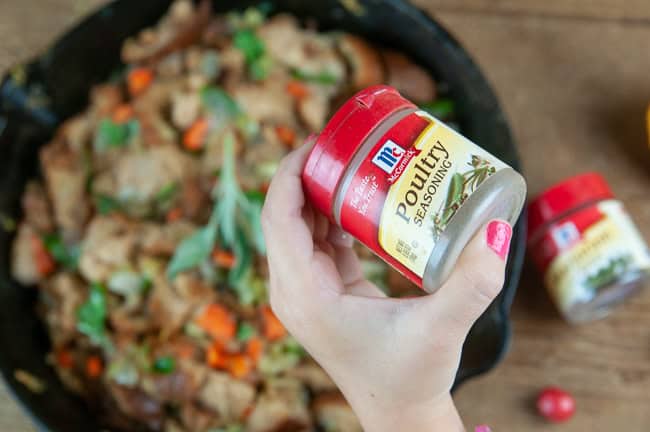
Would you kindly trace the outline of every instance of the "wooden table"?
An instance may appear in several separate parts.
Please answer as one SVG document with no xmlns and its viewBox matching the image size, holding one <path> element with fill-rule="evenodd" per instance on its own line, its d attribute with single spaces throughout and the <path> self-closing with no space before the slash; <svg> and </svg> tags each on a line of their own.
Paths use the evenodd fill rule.
<svg viewBox="0 0 650 432">
<path fill-rule="evenodd" d="M 646 237 L 650 239 L 650 157 L 643 123 L 645 106 L 650 100 L 650 2 L 643 0 L 415 0 L 447 26 L 477 59 L 499 94 L 519 143 L 531 194 L 535 194 L 553 182 L 582 171 L 596 170 L 605 174 L 620 198 L 624 200 Z M 458 405 L 468 425 L 490 423 L 496 431 L 537 431 L 556 430 L 566 432 L 607 431 L 640 432 L 650 430 L 650 290 L 626 304 L 607 320 L 573 329 L 562 322 L 546 297 L 537 274 L 527 265 L 513 311 L 514 343 L 511 352 L 501 366 L 491 374 L 465 385 L 457 394 Z M 40 0 L 37 6 L 23 0 L 0 0 L 0 70 L 39 51 L 56 35 L 103 0 Z M 533 400 L 540 388 L 554 383 L 574 392 L 579 406 L 576 418 L 560 428 L 545 424 L 534 415 Z M 20 432 L 34 429 L 0 388 L 0 430 Z"/>
</svg>

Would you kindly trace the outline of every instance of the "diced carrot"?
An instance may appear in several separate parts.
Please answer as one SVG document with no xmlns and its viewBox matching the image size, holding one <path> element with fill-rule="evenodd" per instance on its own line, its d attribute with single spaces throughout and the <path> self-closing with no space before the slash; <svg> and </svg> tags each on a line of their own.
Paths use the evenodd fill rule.
<svg viewBox="0 0 650 432">
<path fill-rule="evenodd" d="M 213 263 L 219 267 L 227 269 L 232 269 L 236 264 L 236 259 L 235 255 L 231 252 L 216 248 L 212 253 L 212 257 Z"/>
<path fill-rule="evenodd" d="M 183 211 L 181 208 L 177 207 L 169 210 L 166 215 L 166 220 L 168 223 L 172 223 L 177 221 L 181 219 L 183 215 Z"/>
<path fill-rule="evenodd" d="M 267 194 L 270 186 L 270 183 L 268 182 L 264 182 L 261 186 L 259 191 L 265 195 Z"/>
<path fill-rule="evenodd" d="M 56 269 L 56 264 L 52 256 L 47 250 L 43 241 L 39 235 L 33 235 L 31 242 L 32 255 L 38 272 L 41 276 L 47 276 L 53 273 Z"/>
<path fill-rule="evenodd" d="M 65 349 L 60 349 L 56 354 L 56 362 L 58 366 L 64 369 L 71 369 L 74 365 L 74 359 L 70 351 Z"/>
<path fill-rule="evenodd" d="M 103 371 L 103 364 L 102 359 L 98 356 L 94 355 L 89 357 L 86 361 L 86 373 L 88 377 L 94 379 L 100 377 Z"/>
<path fill-rule="evenodd" d="M 275 129 L 276 134 L 282 143 L 289 148 L 293 148 L 296 140 L 296 134 L 294 130 L 288 126 L 278 125 Z"/>
<path fill-rule="evenodd" d="M 206 118 L 201 118 L 196 120 L 185 133 L 183 139 L 183 144 L 186 149 L 192 151 L 197 151 L 203 148 L 209 131 L 209 124 Z"/>
<path fill-rule="evenodd" d="M 127 79 L 127 83 L 129 91 L 132 96 L 136 96 L 142 93 L 150 86 L 153 81 L 154 77 L 154 72 L 150 68 L 144 67 L 139 67 L 131 70 L 128 74 Z"/>
<path fill-rule="evenodd" d="M 115 109 L 113 113 L 113 121 L 116 123 L 121 124 L 125 123 L 131 119 L 134 115 L 134 111 L 132 106 L 128 104 L 122 104 Z"/>
<path fill-rule="evenodd" d="M 246 377 L 250 373 L 252 369 L 252 365 L 248 357 L 240 354 L 236 354 L 229 357 L 228 362 L 228 370 L 233 377 L 240 379 Z"/>
<path fill-rule="evenodd" d="M 305 84 L 297 80 L 293 80 L 288 83 L 286 87 L 286 91 L 292 96 L 298 100 L 303 99 L 309 95 L 309 90 Z"/>
<path fill-rule="evenodd" d="M 226 369 L 228 365 L 228 355 L 217 343 L 208 348 L 206 352 L 206 363 L 211 367 L 217 369 Z"/>
<path fill-rule="evenodd" d="M 246 408 L 243 412 L 241 418 L 241 420 L 245 420 L 249 418 L 253 411 L 255 407 L 253 404 L 248 405 Z"/>
<path fill-rule="evenodd" d="M 236 322 L 232 314 L 226 308 L 221 305 L 216 303 L 212 303 L 206 307 L 196 320 L 196 324 L 216 340 L 222 343 L 226 343 L 234 338 L 236 333 Z"/>
<path fill-rule="evenodd" d="M 254 363 L 258 362 L 262 354 L 263 350 L 263 344 L 261 339 L 257 337 L 252 337 L 248 342 L 246 348 L 246 354 Z"/>
<path fill-rule="evenodd" d="M 268 340 L 273 341 L 278 340 L 286 336 L 287 332 L 283 325 L 275 315 L 269 306 L 267 305 L 262 307 L 261 314 L 262 312 L 262 316 L 264 331 L 264 335 Z"/>
</svg>

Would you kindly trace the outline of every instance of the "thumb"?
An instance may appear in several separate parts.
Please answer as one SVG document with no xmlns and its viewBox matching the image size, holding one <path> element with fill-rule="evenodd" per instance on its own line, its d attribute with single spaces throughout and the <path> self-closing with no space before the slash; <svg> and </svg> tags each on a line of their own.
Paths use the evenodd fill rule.
<svg viewBox="0 0 650 432">
<path fill-rule="evenodd" d="M 505 276 L 505 268 L 512 235 L 512 228 L 507 222 L 499 220 L 493 220 L 483 227 L 468 244 L 459 259 L 453 272 L 445 284 L 434 294 L 428 297 L 430 302 L 428 309 L 429 319 L 433 318 L 439 321 L 446 322 L 457 331 L 466 334 L 474 323 L 487 308 L 500 292 L 502 288 Z"/>
</svg>

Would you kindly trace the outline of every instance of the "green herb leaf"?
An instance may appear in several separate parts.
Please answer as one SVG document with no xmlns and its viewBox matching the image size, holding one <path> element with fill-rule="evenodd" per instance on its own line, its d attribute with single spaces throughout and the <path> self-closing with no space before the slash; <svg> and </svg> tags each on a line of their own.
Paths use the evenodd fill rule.
<svg viewBox="0 0 650 432">
<path fill-rule="evenodd" d="M 219 221 L 219 231 L 224 246 L 229 249 L 233 249 L 237 236 L 237 208 L 240 201 L 241 193 L 235 170 L 236 164 L 234 149 L 235 139 L 232 133 L 228 133 L 224 138 L 224 153 L 220 179 L 214 192 L 214 198 L 216 202 L 212 217 Z"/>
<path fill-rule="evenodd" d="M 253 139 L 259 135 L 260 131 L 260 126 L 259 122 L 251 118 L 244 114 L 241 114 L 236 117 L 235 125 L 239 131 L 243 134 L 245 138 L 249 141 Z"/>
<path fill-rule="evenodd" d="M 125 123 L 116 123 L 109 119 L 102 119 L 99 125 L 95 136 L 94 147 L 96 151 L 104 151 L 110 148 L 117 148 L 126 146 L 132 138 L 139 133 L 139 122 L 136 120 L 131 120 Z"/>
<path fill-rule="evenodd" d="M 170 356 L 162 356 L 164 357 L 159 357 L 155 360 L 153 364 L 152 369 L 155 373 L 162 374 L 169 374 L 175 371 L 175 359 Z"/>
<path fill-rule="evenodd" d="M 122 204 L 116 199 L 110 196 L 102 194 L 94 195 L 94 204 L 97 212 L 102 215 L 108 215 L 122 210 Z"/>
<path fill-rule="evenodd" d="M 251 78 L 256 81 L 262 81 L 266 79 L 269 75 L 271 71 L 273 66 L 273 62 L 270 56 L 264 55 L 250 63 L 249 68 L 249 73 Z"/>
<path fill-rule="evenodd" d="M 176 197 L 180 189 L 180 185 L 176 182 L 171 182 L 165 186 L 156 194 L 155 199 L 158 205 L 162 207 L 169 205 L 172 200 Z"/>
<path fill-rule="evenodd" d="M 213 194 L 216 204 L 211 217 L 219 221 L 219 236 L 222 246 L 232 250 L 236 257 L 236 266 L 228 273 L 228 282 L 238 293 L 240 300 L 248 304 L 255 301 L 256 295 L 252 294 L 243 282 L 246 278 L 253 261 L 253 249 L 262 254 L 265 253 L 265 248 L 260 219 L 264 196 L 257 193 L 244 194 L 241 190 L 235 172 L 236 163 L 234 151 L 234 137 L 229 132 L 224 139 L 224 155 L 220 178 Z"/>
<path fill-rule="evenodd" d="M 139 371 L 135 364 L 126 357 L 120 357 L 110 362 L 107 373 L 108 378 L 120 385 L 128 387 L 134 387 L 138 383 L 139 377 Z"/>
<path fill-rule="evenodd" d="M 262 357 L 259 364 L 259 370 L 266 375 L 277 375 L 296 366 L 306 355 L 305 350 L 291 337 L 287 337 L 282 341 L 272 344 L 269 349 Z"/>
<path fill-rule="evenodd" d="M 270 56 L 266 55 L 266 48 L 263 41 L 256 35 L 254 31 L 248 28 L 244 28 L 236 32 L 233 38 L 233 45 L 243 53 L 249 69 L 249 75 L 254 80 L 263 80 L 267 78 L 272 67 L 272 60 Z"/>
<path fill-rule="evenodd" d="M 246 237 L 242 230 L 238 229 L 233 247 L 233 252 L 236 258 L 235 266 L 228 272 L 228 279 L 229 285 L 235 287 L 239 286 L 247 272 L 252 265 L 253 259 L 252 252 L 247 242 Z"/>
<path fill-rule="evenodd" d="M 81 305 L 77 312 L 77 329 L 82 333 L 89 337 L 94 344 L 101 345 L 106 342 L 106 331 L 105 327 L 107 314 L 106 289 L 101 283 L 93 283 L 90 288 L 89 296 L 85 303 Z"/>
<path fill-rule="evenodd" d="M 126 270 L 122 271 L 118 271 L 112 274 L 108 282 L 108 289 L 113 293 L 128 297 L 141 294 L 147 291 L 150 286 L 151 282 L 148 278 L 141 275 L 135 272 Z"/>
<path fill-rule="evenodd" d="M 184 327 L 184 333 L 191 338 L 200 343 L 208 342 L 210 338 L 203 329 L 193 322 L 187 322 Z"/>
<path fill-rule="evenodd" d="M 241 110 L 236 101 L 229 96 L 226 92 L 221 89 L 214 86 L 207 86 L 201 92 L 201 100 L 206 109 L 212 113 L 216 117 L 222 116 L 231 119 L 242 113 Z"/>
<path fill-rule="evenodd" d="M 214 248 L 217 234 L 217 228 L 216 223 L 209 223 L 208 225 L 195 231 L 192 235 L 188 237 L 178 246 L 170 263 L 167 269 L 167 275 L 169 279 L 175 278 L 179 273 L 193 268 L 197 266 L 204 260 L 208 258 Z"/>
<path fill-rule="evenodd" d="M 250 324 L 246 322 L 242 322 L 238 327 L 236 337 L 238 341 L 242 342 L 246 342 L 254 336 L 256 332 L 254 327 Z"/>
<path fill-rule="evenodd" d="M 237 30 L 257 28 L 263 24 L 273 8 L 273 5 L 269 2 L 264 2 L 254 7 L 248 7 L 243 13 L 235 12 L 229 13 L 227 16 L 227 22 L 231 29 Z"/>
<path fill-rule="evenodd" d="M 264 8 L 264 5 L 260 5 L 257 7 L 250 7 L 245 10 L 243 14 L 243 23 L 246 27 L 253 28 L 258 27 L 263 24 L 265 20 L 268 13 Z"/>
<path fill-rule="evenodd" d="M 289 336 L 283 342 L 283 349 L 285 353 L 290 353 L 298 356 L 301 358 L 305 357 L 308 354 L 305 350 L 293 337 Z"/>
<path fill-rule="evenodd" d="M 241 205 L 242 211 L 244 216 L 242 226 L 250 243 L 254 246 L 257 252 L 262 255 L 266 254 L 265 242 L 261 222 L 261 216 L 265 196 L 260 192 L 255 191 L 253 192 L 249 192 L 245 195 L 246 199 Z"/>
<path fill-rule="evenodd" d="M 294 69 L 291 71 L 293 78 L 303 81 L 324 85 L 333 85 L 339 83 L 339 77 L 330 72 L 326 71 L 322 71 L 318 73 L 313 73 L 306 71 L 298 69 Z"/>
<path fill-rule="evenodd" d="M 75 271 L 77 268 L 80 255 L 80 250 L 79 246 L 67 246 L 62 240 L 58 234 L 49 234 L 43 237 L 44 244 L 49 253 L 50 253 L 56 262 L 64 266 L 64 268 L 70 271 Z"/>
<path fill-rule="evenodd" d="M 455 111 L 455 104 L 453 100 L 447 99 L 439 99 L 428 103 L 422 104 L 420 108 L 435 117 L 439 119 L 446 119 L 454 115 Z"/>
<path fill-rule="evenodd" d="M 257 36 L 253 30 L 247 29 L 243 29 L 236 32 L 233 38 L 233 45 L 242 52 L 248 64 L 252 63 L 264 55 L 266 51 L 263 41 Z"/>
<path fill-rule="evenodd" d="M 214 80 L 218 77 L 220 70 L 220 61 L 219 54 L 215 51 L 212 50 L 205 52 L 201 60 L 200 69 L 203 75 L 210 80 Z"/>
<path fill-rule="evenodd" d="M 243 305 L 248 305 L 259 304 L 267 299 L 267 290 L 266 283 L 262 278 L 256 277 L 253 270 L 250 266 L 242 277 L 233 284 L 230 285 L 237 295 L 239 303 Z"/>
</svg>

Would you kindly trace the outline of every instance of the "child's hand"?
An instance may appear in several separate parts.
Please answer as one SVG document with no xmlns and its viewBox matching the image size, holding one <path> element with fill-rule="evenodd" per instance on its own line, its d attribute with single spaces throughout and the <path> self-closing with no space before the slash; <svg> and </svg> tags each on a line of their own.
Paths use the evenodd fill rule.
<svg viewBox="0 0 650 432">
<path fill-rule="evenodd" d="M 270 298 L 273 309 L 292 334 L 326 370 L 339 386 L 368 431 L 433 431 L 455 432 L 464 430 L 449 394 L 458 367 L 463 343 L 471 326 L 500 291 L 503 282 L 505 263 L 512 231 L 506 222 L 494 221 L 480 231 L 467 247 L 448 281 L 435 294 L 424 297 L 405 299 L 388 299 L 375 285 L 364 279 L 358 258 L 352 248 L 352 239 L 305 203 L 300 176 L 309 146 L 303 146 L 284 160 L 271 184 L 263 213 L 263 225 L 267 243 L 271 277 Z"/>
</svg>

